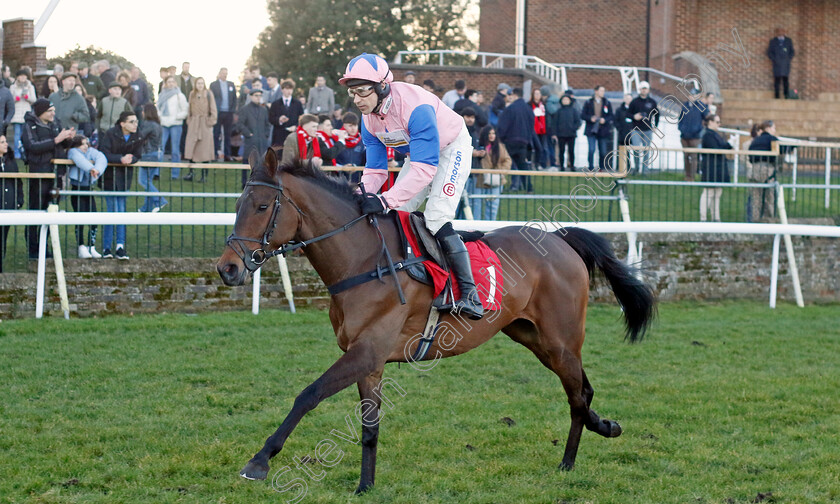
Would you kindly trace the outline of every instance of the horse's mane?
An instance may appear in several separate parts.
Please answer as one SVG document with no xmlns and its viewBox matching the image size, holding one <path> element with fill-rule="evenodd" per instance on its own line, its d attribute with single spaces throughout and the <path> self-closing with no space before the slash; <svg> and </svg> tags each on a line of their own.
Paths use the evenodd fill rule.
<svg viewBox="0 0 840 504">
<path fill-rule="evenodd" d="M 315 167 L 312 163 L 298 159 L 278 166 L 278 172 L 283 172 L 298 178 L 305 179 L 324 189 L 333 195 L 356 206 L 360 205 L 362 201 L 362 196 L 356 192 L 356 187 L 342 177 L 333 175 L 340 172 L 327 172 Z"/>
</svg>

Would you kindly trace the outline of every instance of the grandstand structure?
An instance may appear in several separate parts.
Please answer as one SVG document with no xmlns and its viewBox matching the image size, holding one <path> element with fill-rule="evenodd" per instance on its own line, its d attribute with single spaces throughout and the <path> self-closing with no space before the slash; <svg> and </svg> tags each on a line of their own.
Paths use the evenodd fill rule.
<svg viewBox="0 0 840 504">
<path fill-rule="evenodd" d="M 773 119 L 781 135 L 819 140 L 840 139 L 840 61 L 835 56 L 840 50 L 840 37 L 836 36 L 840 20 L 840 3 L 827 0 L 792 2 L 785 0 L 715 0 L 707 3 L 696 0 L 616 0 L 606 3 L 565 0 L 480 0 L 479 54 L 495 54 L 499 57 L 447 58 L 402 56 L 399 63 L 416 63 L 410 67 L 447 88 L 456 78 L 465 78 L 487 94 L 496 92 L 491 83 L 506 82 L 514 86 L 529 80 L 542 84 L 553 82 L 583 91 L 601 83 L 610 91 L 626 90 L 627 74 L 637 70 L 641 79 L 649 81 L 656 96 L 677 95 L 675 84 L 690 75 L 701 76 L 703 89 L 715 92 L 725 124 L 745 128 L 750 121 Z M 777 26 L 784 29 L 794 43 L 796 53 L 790 73 L 791 89 L 796 89 L 800 100 L 774 100 L 772 65 L 765 52 Z M 561 73 L 567 81 L 550 77 Z M 398 70 L 409 70 L 408 66 L 397 65 Z"/>
</svg>

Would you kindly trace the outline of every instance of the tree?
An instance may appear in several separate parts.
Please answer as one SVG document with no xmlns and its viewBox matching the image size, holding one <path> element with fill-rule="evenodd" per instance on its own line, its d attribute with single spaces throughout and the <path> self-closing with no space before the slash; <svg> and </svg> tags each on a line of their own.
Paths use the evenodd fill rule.
<svg viewBox="0 0 840 504">
<path fill-rule="evenodd" d="M 72 61 L 83 62 L 90 64 L 103 59 L 108 60 L 111 65 L 117 65 L 122 70 L 127 70 L 136 65 L 126 58 L 111 51 L 92 46 L 81 48 L 78 44 L 63 55 L 48 59 L 48 67 L 51 71 L 55 64 L 61 64 L 68 71 Z M 141 79 L 145 80 L 150 90 L 154 89 L 141 69 Z"/>
<path fill-rule="evenodd" d="M 466 34 L 465 18 L 470 4 L 470 0 L 414 0 L 408 3 L 404 9 L 407 18 L 412 21 L 406 26 L 411 38 L 410 47 L 415 50 L 470 50 L 474 48 Z"/>
<path fill-rule="evenodd" d="M 61 64 L 66 70 L 70 68 L 71 61 L 84 62 L 91 64 L 98 60 L 107 59 L 112 65 L 116 64 L 122 69 L 127 70 L 136 65 L 127 59 L 110 51 L 93 46 L 89 46 L 83 49 L 78 44 L 63 55 L 48 59 L 48 68 L 52 69 L 55 64 Z"/>
<path fill-rule="evenodd" d="M 248 63 L 258 63 L 264 73 L 268 70 L 295 79 L 299 89 L 305 89 L 312 85 L 317 75 L 324 75 L 330 85 L 335 86 L 350 59 L 363 52 L 377 54 L 391 61 L 399 51 L 410 47 L 414 49 L 470 49 L 463 24 L 458 22 L 470 0 L 367 0 L 363 2 L 347 0 L 271 0 L 268 5 L 271 24 L 260 36 Z"/>
</svg>

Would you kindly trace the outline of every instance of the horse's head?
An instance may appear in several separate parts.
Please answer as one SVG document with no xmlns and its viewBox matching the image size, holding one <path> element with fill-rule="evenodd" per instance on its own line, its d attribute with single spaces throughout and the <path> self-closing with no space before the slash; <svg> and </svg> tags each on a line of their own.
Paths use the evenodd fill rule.
<svg viewBox="0 0 840 504">
<path fill-rule="evenodd" d="M 217 263 L 217 270 L 226 285 L 242 285 L 248 272 L 254 272 L 284 244 L 292 240 L 297 231 L 299 222 L 299 210 L 285 194 L 278 166 L 278 160 L 274 150 L 269 148 L 262 164 L 254 151 L 250 156 L 251 176 L 236 204 L 236 218 L 232 234 L 228 237 L 225 248 Z"/>
</svg>

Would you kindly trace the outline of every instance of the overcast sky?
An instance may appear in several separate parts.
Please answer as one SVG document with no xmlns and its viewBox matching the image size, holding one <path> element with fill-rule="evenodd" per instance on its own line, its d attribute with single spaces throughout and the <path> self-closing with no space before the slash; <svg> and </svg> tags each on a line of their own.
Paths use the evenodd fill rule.
<svg viewBox="0 0 840 504">
<path fill-rule="evenodd" d="M 221 65 L 228 67 L 232 78 L 237 79 L 257 40 L 258 35 L 269 23 L 266 11 L 266 0 L 206 0 L 201 2 L 186 0 L 142 0 L 138 2 L 117 2 L 113 0 L 61 0 L 36 40 L 36 44 L 46 46 L 48 58 L 61 55 L 78 44 L 83 48 L 92 45 L 110 50 L 136 63 L 153 84 L 158 81 L 159 66 L 177 65 L 179 72 L 183 61 L 191 61 L 191 74 L 211 80 L 215 78 Z M 3 5 L 0 14 L 1 19 L 30 18 L 37 22 L 50 0 L 31 0 L 23 1 L 1 0 Z"/>
</svg>

